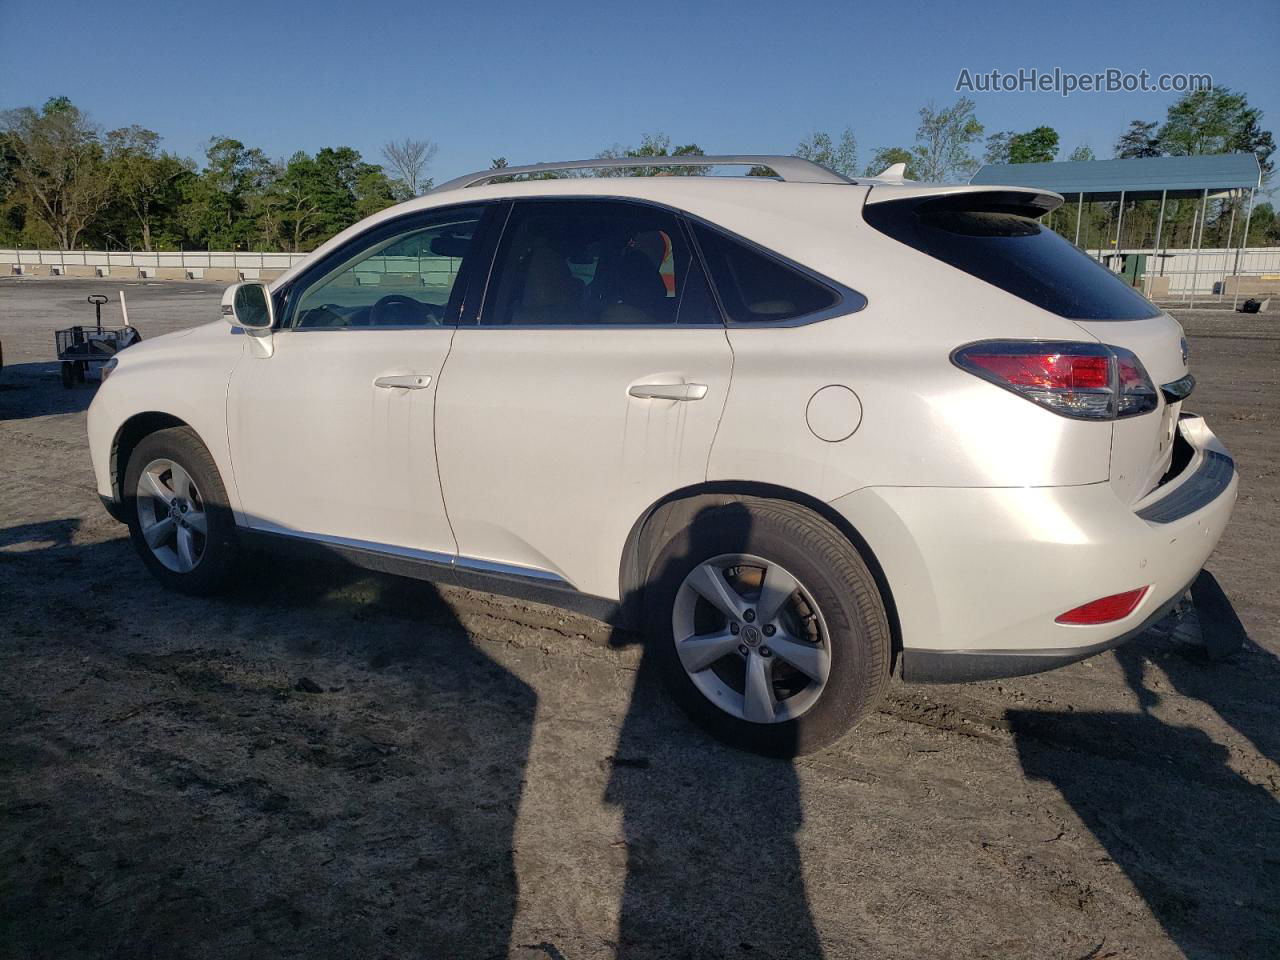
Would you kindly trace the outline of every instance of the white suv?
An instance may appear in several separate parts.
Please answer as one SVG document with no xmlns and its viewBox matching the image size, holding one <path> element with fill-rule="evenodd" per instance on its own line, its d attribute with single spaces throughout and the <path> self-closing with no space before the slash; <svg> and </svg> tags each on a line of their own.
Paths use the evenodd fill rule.
<svg viewBox="0 0 1280 960">
<path fill-rule="evenodd" d="M 756 165 L 774 176 L 544 176 L 609 160 L 479 172 L 367 219 L 337 236 L 269 287 L 249 282 L 228 289 L 221 321 L 143 343 L 121 354 L 89 410 L 90 447 L 99 491 L 155 575 L 172 588 L 206 594 L 222 584 L 243 546 L 313 547 L 370 568 L 556 603 L 644 631 L 678 701 L 716 734 L 756 750 L 787 755 L 831 743 L 874 706 L 893 672 L 910 681 L 969 681 L 1041 671 L 1088 656 L 1136 634 L 1172 605 L 1201 568 L 1228 522 L 1238 482 L 1232 460 L 1201 419 L 1181 409 L 1193 382 L 1179 324 L 1036 220 L 1062 199 L 1033 189 L 919 185 L 891 176 L 854 182 L 796 157 L 689 158 L 690 163 Z"/>
</svg>

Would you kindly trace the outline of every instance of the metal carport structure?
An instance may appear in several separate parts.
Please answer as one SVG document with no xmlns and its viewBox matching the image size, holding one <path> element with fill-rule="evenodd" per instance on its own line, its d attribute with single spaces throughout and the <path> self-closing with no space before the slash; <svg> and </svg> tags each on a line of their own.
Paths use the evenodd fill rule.
<svg viewBox="0 0 1280 960">
<path fill-rule="evenodd" d="M 1120 243 L 1125 200 L 1160 200 L 1154 247 L 1159 256 L 1166 202 L 1171 199 L 1200 199 L 1198 235 L 1193 221 L 1194 248 L 1198 261 L 1210 195 L 1242 196 L 1248 191 L 1248 207 L 1233 274 L 1238 276 L 1240 256 L 1245 248 L 1256 194 L 1261 186 L 1261 167 L 1253 153 L 1015 164 L 988 164 L 981 167 L 970 180 L 971 184 L 1022 186 L 1051 190 L 1078 203 L 1075 241 L 1078 246 L 1084 203 L 1119 201 L 1115 254 L 1121 255 Z M 1229 250 L 1234 232 L 1235 212 L 1234 207 L 1226 246 Z"/>
</svg>

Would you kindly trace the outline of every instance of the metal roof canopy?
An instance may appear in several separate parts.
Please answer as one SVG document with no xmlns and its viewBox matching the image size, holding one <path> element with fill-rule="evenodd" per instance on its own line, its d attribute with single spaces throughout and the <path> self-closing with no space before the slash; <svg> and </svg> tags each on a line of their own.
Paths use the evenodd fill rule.
<svg viewBox="0 0 1280 960">
<path fill-rule="evenodd" d="M 1256 194 L 1261 186 L 1261 166 L 1253 153 L 1018 164 L 989 164 L 979 168 L 969 183 L 984 185 L 1029 186 L 1076 198 L 1077 213 L 1075 244 L 1079 247 L 1084 204 L 1118 200 L 1113 257 L 1122 257 L 1125 201 L 1160 200 L 1153 250 L 1159 257 L 1167 200 L 1198 198 L 1200 203 L 1191 226 L 1195 254 L 1193 288 L 1199 273 L 1199 261 L 1211 190 L 1217 198 L 1248 193 L 1248 206 L 1233 274 L 1238 277 L 1240 261 L 1248 234 Z M 1233 206 L 1226 247 L 1230 248 L 1236 213 Z M 1238 284 L 1233 299 L 1233 310 L 1239 295 Z M 1191 307 L 1196 304 L 1192 290 Z"/>
<path fill-rule="evenodd" d="M 1080 197 L 1086 202 L 1114 201 L 1124 196 L 1128 200 L 1202 198 L 1204 191 L 1253 190 L 1261 186 L 1261 171 L 1256 156 L 1250 152 L 1233 154 L 1013 164 L 988 164 L 981 167 L 970 180 L 970 184 L 1024 186 L 1050 190 L 1074 199 Z"/>
</svg>

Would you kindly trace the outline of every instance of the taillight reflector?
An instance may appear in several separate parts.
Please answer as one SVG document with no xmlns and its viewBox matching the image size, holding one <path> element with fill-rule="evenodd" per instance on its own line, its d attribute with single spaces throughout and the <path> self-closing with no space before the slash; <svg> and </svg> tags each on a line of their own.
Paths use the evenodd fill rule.
<svg viewBox="0 0 1280 960">
<path fill-rule="evenodd" d="M 1149 585 L 1133 590 L 1100 598 L 1068 611 L 1057 617 L 1055 622 L 1064 624 L 1081 625 L 1093 625 L 1106 623 L 1122 619 L 1130 615 L 1138 606 L 1149 590 Z"/>
</svg>

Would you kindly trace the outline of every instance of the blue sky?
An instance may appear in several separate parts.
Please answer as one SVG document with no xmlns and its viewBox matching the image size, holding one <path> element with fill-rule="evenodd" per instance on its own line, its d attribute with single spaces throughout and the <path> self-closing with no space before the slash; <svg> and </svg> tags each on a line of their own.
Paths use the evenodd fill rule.
<svg viewBox="0 0 1280 960">
<path fill-rule="evenodd" d="M 441 145 L 432 173 L 438 182 L 505 155 L 514 163 L 589 156 L 615 143 L 636 144 L 645 132 L 665 131 L 678 143 L 696 141 L 708 152 L 788 152 L 811 130 L 854 128 L 862 164 L 878 146 L 911 143 L 922 103 L 952 103 L 959 71 L 1020 68 L 1212 73 L 1216 83 L 1244 90 L 1265 113 L 1265 126 L 1280 135 L 1280 16 L 1274 0 L 1235 0 L 1213 6 L 1177 0 L 1160 4 L 1013 3 L 709 2 L 646 4 L 642 2 L 405 3 L 395 0 L 229 3 L 28 3 L 0 0 L 0 108 L 38 103 L 64 93 L 107 128 L 134 122 L 161 132 L 167 148 L 199 159 L 211 134 L 231 135 L 280 158 L 298 149 L 347 144 L 376 161 L 382 141 L 406 135 L 431 139 Z M 1062 134 L 1062 156 L 1082 142 L 1106 157 L 1118 133 L 1134 118 L 1161 119 L 1174 94 L 978 93 L 976 112 L 989 131 L 1051 125 Z"/>
</svg>

